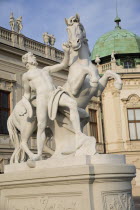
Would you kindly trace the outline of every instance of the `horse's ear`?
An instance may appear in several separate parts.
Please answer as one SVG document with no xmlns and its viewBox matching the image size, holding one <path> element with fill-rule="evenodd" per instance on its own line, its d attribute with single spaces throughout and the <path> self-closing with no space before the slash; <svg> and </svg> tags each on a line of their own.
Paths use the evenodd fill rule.
<svg viewBox="0 0 140 210">
<path fill-rule="evenodd" d="M 68 21 L 65 17 L 65 22 L 68 27 Z"/>
<path fill-rule="evenodd" d="M 80 23 L 80 15 L 76 13 L 76 18 Z"/>
</svg>

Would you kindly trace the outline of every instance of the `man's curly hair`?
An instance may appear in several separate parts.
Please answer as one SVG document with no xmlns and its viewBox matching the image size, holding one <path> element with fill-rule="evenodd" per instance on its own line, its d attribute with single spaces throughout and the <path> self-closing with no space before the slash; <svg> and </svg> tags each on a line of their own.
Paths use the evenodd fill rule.
<svg viewBox="0 0 140 210">
<path fill-rule="evenodd" d="M 28 57 L 33 55 L 33 53 L 31 52 L 30 52 L 26 53 L 26 54 L 22 56 L 22 61 L 25 65 L 27 69 L 29 69 L 28 64 L 28 63 L 36 66 L 38 65 L 37 61 L 36 63 L 30 62 L 28 61 Z"/>
</svg>

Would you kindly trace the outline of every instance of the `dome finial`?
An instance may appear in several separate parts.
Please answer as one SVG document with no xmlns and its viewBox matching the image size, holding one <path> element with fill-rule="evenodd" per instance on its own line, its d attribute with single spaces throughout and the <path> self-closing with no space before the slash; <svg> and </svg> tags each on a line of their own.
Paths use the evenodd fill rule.
<svg viewBox="0 0 140 210">
<path fill-rule="evenodd" d="M 118 28 L 121 29 L 120 25 L 119 27 L 119 22 L 121 22 L 121 20 L 118 16 L 118 9 L 117 4 L 117 0 L 116 1 L 116 19 L 115 17 L 114 22 L 116 22 L 116 24 L 115 28 L 118 29 Z"/>
</svg>

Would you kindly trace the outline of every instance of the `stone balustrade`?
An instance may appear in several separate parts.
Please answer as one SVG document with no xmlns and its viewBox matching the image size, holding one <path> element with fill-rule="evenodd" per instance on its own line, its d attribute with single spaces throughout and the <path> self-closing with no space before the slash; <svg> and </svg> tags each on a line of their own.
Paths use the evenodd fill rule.
<svg viewBox="0 0 140 210">
<path fill-rule="evenodd" d="M 1 27 L 0 28 L 0 38 L 10 41 L 12 41 L 12 32 L 8 30 Z"/>
<path fill-rule="evenodd" d="M 105 72 L 107 70 L 111 70 L 112 68 L 111 62 L 107 63 L 102 65 L 102 71 Z"/>
<path fill-rule="evenodd" d="M 108 62 L 110 63 L 102 64 L 100 66 L 100 63 L 97 67 L 98 69 L 100 74 L 104 73 L 108 70 L 109 70 L 113 69 L 112 62 Z"/>
<path fill-rule="evenodd" d="M 117 65 L 116 62 L 110 62 L 103 64 L 99 64 L 97 67 L 100 74 L 104 74 L 107 70 L 111 70 L 117 73 L 125 73 L 140 72 L 139 68 L 140 66 L 140 65 L 138 65 L 134 68 L 125 68 L 121 65 Z"/>
<path fill-rule="evenodd" d="M 32 50 L 41 52 L 41 53 L 45 54 L 45 45 L 36 41 L 33 40 L 25 37 L 25 47 L 32 49 Z"/>
<path fill-rule="evenodd" d="M 64 55 L 65 54 L 61 51 L 51 46 L 38 42 L 27 37 L 22 34 L 19 34 L 17 33 L 4 28 L 0 27 L 0 42 L 5 44 L 10 45 L 14 47 L 28 51 L 32 51 L 35 55 L 37 55 L 51 59 L 56 61 L 59 62 L 63 59 Z"/>
</svg>

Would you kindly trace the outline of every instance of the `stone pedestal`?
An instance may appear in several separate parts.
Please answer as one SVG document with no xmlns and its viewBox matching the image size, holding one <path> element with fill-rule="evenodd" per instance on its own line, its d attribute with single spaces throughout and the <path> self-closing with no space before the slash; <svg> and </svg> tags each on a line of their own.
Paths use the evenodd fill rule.
<svg viewBox="0 0 140 210">
<path fill-rule="evenodd" d="M 120 210 L 134 210 L 133 200 L 131 193 L 131 181 L 135 175 L 135 166 L 125 164 L 125 160 L 123 155 L 96 155 L 92 157 L 90 156 L 72 157 L 61 159 L 53 159 L 41 161 L 34 163 L 13 164 L 12 166 L 6 166 L 4 175 L 0 175 L 0 210 L 111 210 L 115 209 Z"/>
</svg>

